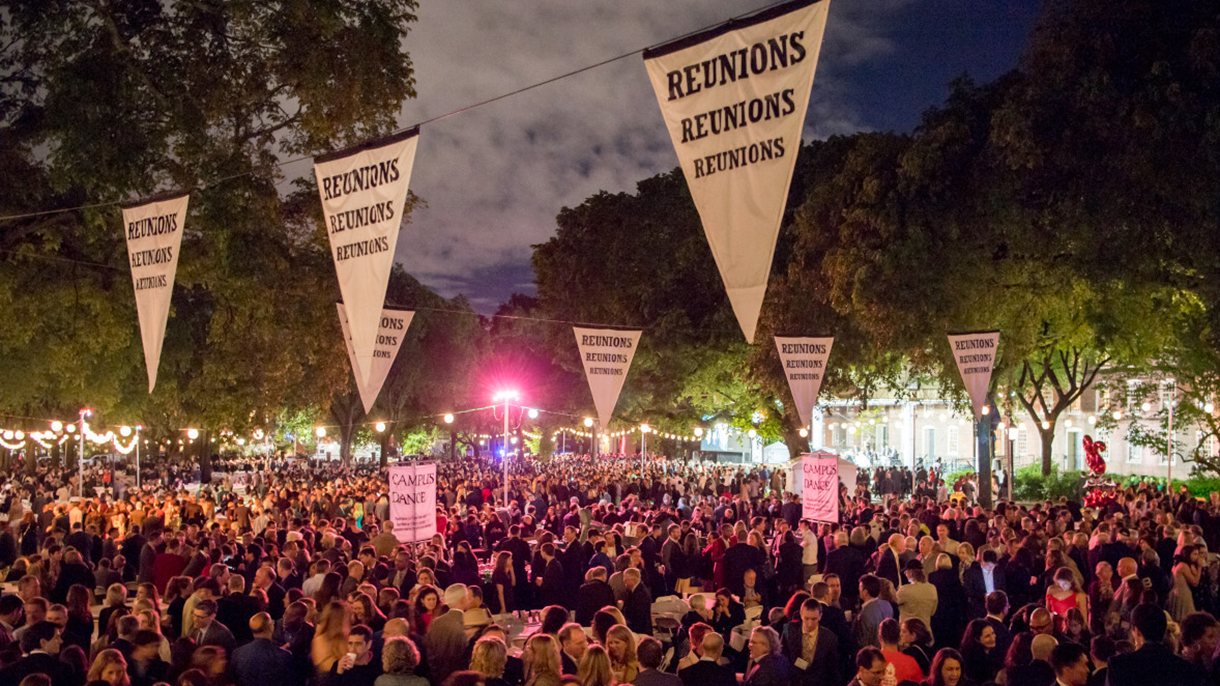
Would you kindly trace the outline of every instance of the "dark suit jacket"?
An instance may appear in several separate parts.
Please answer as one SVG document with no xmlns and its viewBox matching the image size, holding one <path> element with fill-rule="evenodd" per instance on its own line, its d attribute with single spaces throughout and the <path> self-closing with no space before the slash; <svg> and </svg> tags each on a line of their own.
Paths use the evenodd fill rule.
<svg viewBox="0 0 1220 686">
<path fill-rule="evenodd" d="M 985 617 L 984 619 L 994 630 L 996 637 L 996 652 L 1000 655 L 1006 655 L 1013 639 L 1013 635 L 1009 627 L 1002 622 L 991 617 Z"/>
<path fill-rule="evenodd" d="M 583 626 L 591 626 L 595 613 L 604 607 L 616 605 L 613 590 L 606 581 L 593 580 L 583 584 L 578 591 L 575 615 L 575 621 Z"/>
<path fill-rule="evenodd" d="M 737 686 L 736 677 L 728 668 L 719 665 L 709 660 L 700 660 L 694 664 L 679 671 L 678 675 L 685 686 Z"/>
<path fill-rule="evenodd" d="M 794 683 L 800 686 L 839 686 L 839 667 L 840 659 L 838 637 L 825 626 L 820 626 L 813 658 L 804 671 L 794 666 L 802 654 L 803 643 L 802 628 L 799 622 L 792 622 L 786 626 L 782 637 L 783 653 L 792 662 L 795 675 Z"/>
<path fill-rule="evenodd" d="M 1108 664 L 1107 686 L 1143 686 L 1147 684 L 1155 684 L 1159 686 L 1199 686 L 1207 681 L 1207 676 L 1202 670 L 1180 657 L 1174 655 L 1161 643 L 1146 643 L 1143 647 L 1131 653 L 1114 656 Z"/>
<path fill-rule="evenodd" d="M 985 601 L 987 594 L 982 566 L 977 562 L 973 562 L 966 570 L 963 575 L 963 584 L 966 595 L 968 619 L 983 618 L 986 614 Z M 1007 592 L 1007 586 L 1005 572 L 1003 568 L 997 565 L 993 570 L 993 579 L 994 589 Z"/>
<path fill-rule="evenodd" d="M 768 655 L 759 660 L 754 666 L 748 668 L 743 680 L 743 686 L 791 686 L 793 674 L 793 667 L 790 661 L 782 655 Z"/>
<path fill-rule="evenodd" d="M 651 637 L 653 630 L 651 613 L 652 597 L 646 584 L 641 582 L 633 590 L 629 590 L 622 608 L 622 612 L 628 628 L 636 633 Z"/>
<path fill-rule="evenodd" d="M 636 677 L 631 683 L 635 686 L 683 686 L 682 680 L 677 676 L 654 669 L 644 669 L 638 673 Z"/>
<path fill-rule="evenodd" d="M 267 686 L 289 680 L 293 673 L 292 654 L 267 639 L 256 638 L 251 642 L 238 648 L 233 652 L 230 664 L 237 686 Z"/>
<path fill-rule="evenodd" d="M 899 567 L 898 562 L 892 550 L 877 552 L 876 576 L 887 579 L 897 588 L 900 584 L 900 579 L 901 571 Z M 900 554 L 897 559 L 902 559 Z"/>
<path fill-rule="evenodd" d="M 1007 686 L 1052 686 L 1057 683 L 1054 671 L 1046 661 L 1040 660 L 1033 660 L 1030 664 L 1013 667 L 1007 670 Z"/>
<path fill-rule="evenodd" d="M 31 674 L 44 674 L 51 677 L 53 686 L 73 686 L 73 677 L 67 665 L 58 661 L 58 659 L 45 653 L 36 653 L 25 657 L 0 671 L 0 686 L 18 686 L 25 677 Z"/>
<path fill-rule="evenodd" d="M 724 584 L 740 597 L 744 587 L 744 573 L 751 568 L 760 570 L 765 562 L 765 556 L 761 550 L 748 544 L 740 542 L 729 547 L 726 551 L 723 559 L 724 573 Z M 760 571 L 759 576 L 760 585 L 762 581 Z"/>
<path fill-rule="evenodd" d="M 577 675 L 578 669 L 578 663 L 560 649 L 561 663 L 561 673 L 564 675 Z"/>
</svg>

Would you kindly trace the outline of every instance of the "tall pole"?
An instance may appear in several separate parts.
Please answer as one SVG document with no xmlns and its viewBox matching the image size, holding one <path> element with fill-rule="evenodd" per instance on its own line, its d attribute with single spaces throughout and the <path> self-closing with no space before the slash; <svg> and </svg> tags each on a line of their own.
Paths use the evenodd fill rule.
<svg viewBox="0 0 1220 686">
<path fill-rule="evenodd" d="M 1176 392 L 1176 380 L 1171 383 L 1171 393 L 1169 401 L 1168 416 L 1167 455 L 1167 473 L 1166 496 L 1170 496 L 1173 464 L 1174 444 L 1174 408 Z"/>
<path fill-rule="evenodd" d="M 509 456 L 508 450 L 509 442 L 509 419 L 510 403 L 511 397 L 506 393 L 505 398 L 503 443 L 504 447 L 503 466 L 504 490 L 504 506 L 507 512 L 509 506 L 509 470 L 508 466 Z"/>
<path fill-rule="evenodd" d="M 137 491 L 141 486 L 141 477 L 140 454 L 140 443 L 139 434 L 140 428 L 138 425 L 135 430 L 136 456 L 136 483 Z"/>
<path fill-rule="evenodd" d="M 641 481 L 642 483 L 646 457 L 646 451 L 648 427 L 646 424 L 641 427 L 642 444 L 641 453 Z"/>
<path fill-rule="evenodd" d="M 83 499 L 83 485 L 84 479 L 83 475 L 84 455 L 84 440 L 86 431 L 85 418 L 87 410 L 82 408 L 80 415 L 79 427 L 80 429 L 78 438 L 80 446 L 78 464 L 78 477 L 79 481 L 78 488 L 78 496 Z"/>
</svg>

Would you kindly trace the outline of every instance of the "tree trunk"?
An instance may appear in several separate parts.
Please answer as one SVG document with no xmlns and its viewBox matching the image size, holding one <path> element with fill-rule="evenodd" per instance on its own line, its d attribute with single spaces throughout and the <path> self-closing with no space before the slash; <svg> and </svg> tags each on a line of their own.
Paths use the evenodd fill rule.
<svg viewBox="0 0 1220 686">
<path fill-rule="evenodd" d="M 198 455 L 201 478 L 201 485 L 205 486 L 210 485 L 212 475 L 210 453 L 210 432 L 206 429 L 200 431 L 200 435 L 198 447 Z"/>
<path fill-rule="evenodd" d="M 1039 432 L 1041 441 L 1042 475 L 1049 476 L 1052 470 L 1053 444 L 1055 422 L 1051 421 L 1048 429 L 1042 429 L 1039 424 Z"/>
<path fill-rule="evenodd" d="M 991 430 L 994 408 L 991 414 L 983 415 L 981 419 L 976 425 L 976 435 L 978 487 L 978 496 L 979 504 L 985 509 L 990 509 L 992 505 L 991 447 Z"/>
<path fill-rule="evenodd" d="M 380 459 L 379 461 L 380 467 L 384 468 L 388 466 L 388 453 L 389 439 L 391 434 L 391 430 L 388 423 L 386 429 L 380 436 Z"/>
</svg>

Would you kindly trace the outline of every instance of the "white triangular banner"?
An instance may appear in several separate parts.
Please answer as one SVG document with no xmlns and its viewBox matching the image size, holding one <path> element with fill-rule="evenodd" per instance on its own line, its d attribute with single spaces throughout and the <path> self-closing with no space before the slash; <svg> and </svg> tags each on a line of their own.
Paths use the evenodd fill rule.
<svg viewBox="0 0 1220 686">
<path fill-rule="evenodd" d="M 775 339 L 781 363 L 791 391 L 803 428 L 810 429 L 812 422 L 812 415 L 824 376 L 826 363 L 833 343 L 833 338 L 785 337 L 776 336 Z"/>
<path fill-rule="evenodd" d="M 124 231 L 132 276 L 150 393 L 155 386 L 174 283 L 188 204 L 189 195 L 177 194 L 148 200 L 138 205 L 122 209 Z"/>
<path fill-rule="evenodd" d="M 412 311 L 383 308 L 376 338 L 371 370 L 366 376 L 359 367 L 354 352 L 349 322 L 343 303 L 337 303 L 337 310 L 347 350 L 363 405 L 366 414 L 370 413 L 405 337 L 414 315 Z"/>
<path fill-rule="evenodd" d="M 627 374 L 632 362 L 642 331 L 629 331 L 610 329 L 586 329 L 573 327 L 581 359 L 599 417 L 601 429 L 608 426 Z"/>
<path fill-rule="evenodd" d="M 829 0 L 798 0 L 644 52 L 644 61 L 735 315 L 749 343 L 753 341 L 791 180 L 827 17 Z"/>
<path fill-rule="evenodd" d="M 418 127 L 397 135 L 316 158 L 315 169 L 330 245 L 342 296 L 350 321 L 352 345 L 359 373 L 364 373 L 366 386 L 371 372 L 378 327 L 394 256 L 418 140 Z"/>
<path fill-rule="evenodd" d="M 971 400 L 976 422 L 982 419 L 982 408 L 986 405 L 990 380 L 994 367 L 1000 331 L 948 334 L 951 350 L 969 396 Z"/>
</svg>

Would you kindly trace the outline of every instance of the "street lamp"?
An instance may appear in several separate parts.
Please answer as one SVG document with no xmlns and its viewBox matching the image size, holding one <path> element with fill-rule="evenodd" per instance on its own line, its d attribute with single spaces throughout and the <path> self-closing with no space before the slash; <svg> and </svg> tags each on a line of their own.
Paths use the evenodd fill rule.
<svg viewBox="0 0 1220 686">
<path fill-rule="evenodd" d="M 65 428 L 62 422 L 58 420 L 54 420 L 50 425 L 51 429 L 56 433 L 60 433 Z"/>
<path fill-rule="evenodd" d="M 199 434 L 198 429 L 190 428 L 187 433 L 189 439 L 193 441 L 198 438 Z"/>
<path fill-rule="evenodd" d="M 327 431 L 325 427 L 320 426 L 315 429 L 315 434 L 319 439 L 323 438 L 327 435 Z"/>
<path fill-rule="evenodd" d="M 502 391 L 492 399 L 497 402 L 503 401 L 504 405 L 504 448 L 503 463 L 504 495 L 503 502 L 506 512 L 509 506 L 509 474 L 508 465 L 509 461 L 508 448 L 508 441 L 510 402 L 518 399 L 518 394 L 514 391 Z"/>
<path fill-rule="evenodd" d="M 451 413 L 446 413 L 443 417 L 443 421 L 447 424 L 452 424 L 454 421 L 454 415 Z"/>
<path fill-rule="evenodd" d="M 530 419 L 537 419 L 539 415 L 539 410 L 532 408 L 528 410 L 528 415 Z"/>
<path fill-rule="evenodd" d="M 377 433 L 381 433 L 385 431 L 386 427 L 385 422 L 377 422 L 374 427 Z"/>
<path fill-rule="evenodd" d="M 752 428 L 748 430 L 747 434 L 750 440 L 749 442 L 750 448 L 750 461 L 752 464 L 755 460 L 754 452 L 755 440 L 758 434 L 756 429 Z"/>
<path fill-rule="evenodd" d="M 647 435 L 651 430 L 648 424 L 645 423 L 640 426 L 642 440 L 641 445 L 641 480 L 643 477 L 643 473 L 646 457 Z"/>
</svg>

